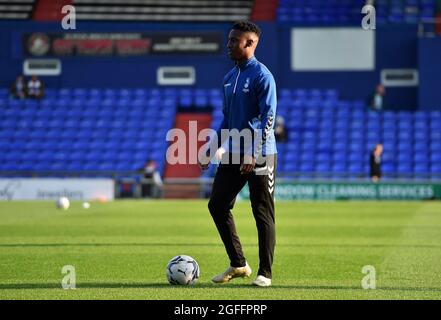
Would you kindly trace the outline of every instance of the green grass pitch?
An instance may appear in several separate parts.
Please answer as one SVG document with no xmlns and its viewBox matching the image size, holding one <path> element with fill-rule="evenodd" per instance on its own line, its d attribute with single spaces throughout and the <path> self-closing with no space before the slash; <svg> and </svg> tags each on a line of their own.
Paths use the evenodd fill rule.
<svg viewBox="0 0 441 320">
<path fill-rule="evenodd" d="M 236 279 L 225 285 L 214 285 L 209 279 L 229 266 L 227 256 L 207 208 L 207 201 L 127 201 L 104 203 L 92 203 L 90 209 L 83 209 L 80 202 L 73 202 L 67 211 L 57 210 L 53 202 L 0 202 L 0 299 L 252 299 L 437 299 L 441 299 L 441 202 L 276 202 L 277 243 L 275 256 L 273 286 L 269 288 L 258 288 L 250 285 L 252 279 Z M 195 286 L 169 286 L 165 276 L 166 263 L 177 254 L 188 254 L 198 260 L 202 275 Z M 257 271 L 258 258 L 257 233 L 248 202 L 239 202 L 233 211 L 246 256 L 253 270 Z M 61 284 L 64 274 L 60 271 L 64 265 L 74 265 L 76 273 L 76 290 L 63 290 Z M 374 266 L 376 271 L 376 290 L 362 290 L 362 267 L 366 265 Z"/>
</svg>

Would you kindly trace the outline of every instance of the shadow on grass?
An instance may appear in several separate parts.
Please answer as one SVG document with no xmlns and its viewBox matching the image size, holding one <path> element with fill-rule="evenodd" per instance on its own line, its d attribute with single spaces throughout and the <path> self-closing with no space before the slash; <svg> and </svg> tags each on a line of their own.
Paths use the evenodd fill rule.
<svg viewBox="0 0 441 320">
<path fill-rule="evenodd" d="M 179 245 L 179 246 L 194 247 L 211 247 L 222 246 L 222 243 L 178 243 L 180 244 L 174 243 L 10 243 L 8 244 L 0 244 L 0 247 L 52 247 L 70 247 L 74 246 L 85 247 L 127 247 L 136 246 L 147 247 L 158 246 L 173 247 Z M 277 247 L 296 247 L 300 248 L 305 247 L 316 247 L 318 248 L 323 247 L 346 248 L 355 248 L 359 247 L 364 248 L 387 248 L 391 247 L 402 248 L 441 248 L 441 245 L 436 245 L 393 244 L 278 244 Z M 257 244 L 245 244 L 248 246 L 257 246 Z"/>
<path fill-rule="evenodd" d="M 269 288 L 261 288 L 246 284 L 235 283 L 219 285 L 208 283 L 199 283 L 193 286 L 174 286 L 164 283 L 117 283 L 95 282 L 93 283 L 78 283 L 76 287 L 78 289 L 162 289 L 183 290 L 206 289 L 208 288 L 213 290 L 224 289 L 242 289 L 271 290 L 283 289 L 304 290 L 311 290 L 315 291 L 320 290 L 356 290 L 373 292 L 378 291 L 400 291 L 429 292 L 441 292 L 441 288 L 415 287 L 380 287 L 375 290 L 364 290 L 359 286 L 323 286 L 293 285 L 274 285 Z M 0 284 L 0 290 L 14 290 L 37 289 L 58 289 L 63 290 L 60 283 L 18 283 L 16 284 Z"/>
<path fill-rule="evenodd" d="M 86 247 L 113 247 L 111 246 L 120 247 L 143 246 L 147 247 L 158 246 L 170 246 L 170 247 L 179 245 L 192 246 L 197 246 L 199 247 L 204 246 L 208 247 L 215 246 L 222 246 L 222 244 L 196 243 L 135 243 L 11 243 L 9 244 L 0 244 L 0 247 L 69 247 L 73 246 Z"/>
</svg>

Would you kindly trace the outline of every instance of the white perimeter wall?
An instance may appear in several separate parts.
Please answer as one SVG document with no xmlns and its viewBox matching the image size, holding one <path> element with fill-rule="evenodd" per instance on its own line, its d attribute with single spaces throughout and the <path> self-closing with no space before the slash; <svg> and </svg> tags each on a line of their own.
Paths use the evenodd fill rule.
<svg viewBox="0 0 441 320">
<path fill-rule="evenodd" d="M 71 200 L 97 200 L 101 199 L 110 200 L 114 200 L 114 181 L 111 179 L 51 179 L 40 178 L 36 179 L 0 179 L 0 200 L 55 200 L 62 196 L 66 196 Z"/>
</svg>

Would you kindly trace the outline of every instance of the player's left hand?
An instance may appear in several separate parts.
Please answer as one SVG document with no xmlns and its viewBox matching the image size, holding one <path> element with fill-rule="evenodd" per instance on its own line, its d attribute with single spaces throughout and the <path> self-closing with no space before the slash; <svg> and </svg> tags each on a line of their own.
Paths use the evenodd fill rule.
<svg viewBox="0 0 441 320">
<path fill-rule="evenodd" d="M 253 156 L 249 155 L 244 155 L 243 163 L 240 168 L 241 174 L 248 174 L 252 172 L 254 168 L 256 163 L 256 159 Z"/>
</svg>

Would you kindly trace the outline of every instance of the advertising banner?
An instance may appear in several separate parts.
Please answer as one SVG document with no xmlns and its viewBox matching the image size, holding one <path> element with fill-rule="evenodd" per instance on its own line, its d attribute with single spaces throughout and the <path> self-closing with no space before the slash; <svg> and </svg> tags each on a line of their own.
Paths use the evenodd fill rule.
<svg viewBox="0 0 441 320">
<path fill-rule="evenodd" d="M 66 197 L 72 200 L 114 200 L 114 181 L 111 179 L 65 179 L 39 178 L 37 179 L 0 179 L 0 200 L 12 201 L 15 200 L 55 200 L 61 197 Z"/>
<path fill-rule="evenodd" d="M 418 200 L 441 199 L 441 184 L 419 183 L 412 184 L 410 183 L 381 183 L 377 184 L 371 183 L 278 183 L 275 189 L 275 198 L 279 200 Z M 249 198 L 249 192 L 248 187 L 244 187 L 240 194 L 240 198 Z"/>
<path fill-rule="evenodd" d="M 216 54 L 221 53 L 223 38 L 222 32 L 172 32 L 138 33 L 133 33 L 27 33 L 23 35 L 23 51 L 26 57 L 68 57 L 91 56 L 139 56 L 159 54 Z"/>
</svg>

